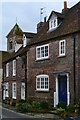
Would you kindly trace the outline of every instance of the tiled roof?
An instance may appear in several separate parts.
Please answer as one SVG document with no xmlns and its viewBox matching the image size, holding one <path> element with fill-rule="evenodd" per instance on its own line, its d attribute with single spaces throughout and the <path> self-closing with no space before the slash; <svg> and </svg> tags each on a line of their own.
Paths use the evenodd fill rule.
<svg viewBox="0 0 80 120">
<path fill-rule="evenodd" d="M 54 30 L 52 31 L 48 31 L 48 28 L 49 24 L 47 20 L 46 24 L 45 22 L 41 29 L 39 33 L 37 33 L 37 35 L 32 39 L 34 40 L 30 41 L 29 45 L 36 44 L 34 43 L 39 43 L 44 41 L 45 42 L 48 40 L 55 39 L 55 38 L 63 36 L 69 34 L 79 31 L 80 31 L 80 23 L 79 25 L 80 21 L 80 3 L 79 1 L 76 5 L 69 9 L 64 19 L 60 25 Z"/>
<path fill-rule="evenodd" d="M 23 34 L 25 34 L 27 38 L 32 38 L 37 34 L 35 33 L 27 32 L 23 32 Z"/>
<path fill-rule="evenodd" d="M 8 33 L 6 37 L 8 38 L 9 36 L 13 36 L 13 34 L 16 35 L 22 36 L 23 32 L 17 23 L 16 23 L 9 33 Z"/>
</svg>

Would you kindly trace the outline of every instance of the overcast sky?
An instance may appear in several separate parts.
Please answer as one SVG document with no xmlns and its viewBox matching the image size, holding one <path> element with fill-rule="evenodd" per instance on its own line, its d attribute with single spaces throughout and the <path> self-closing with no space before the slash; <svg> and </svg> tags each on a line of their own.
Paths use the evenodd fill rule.
<svg viewBox="0 0 80 120">
<path fill-rule="evenodd" d="M 1 10 L 0 18 L 1 22 L 0 20 L 0 25 L 2 29 L 0 29 L 0 50 L 6 50 L 7 46 L 6 42 L 7 44 L 6 36 L 12 28 L 16 23 L 16 20 L 17 22 L 22 29 L 23 31 L 30 32 L 36 32 L 37 24 L 38 23 L 40 22 L 40 8 L 44 8 L 44 12 L 42 16 L 42 21 L 45 15 L 46 17 L 47 15 L 47 19 L 48 18 L 52 10 L 60 12 L 62 11 L 64 4 L 63 5 L 64 0 L 38 0 L 38 3 L 37 0 L 33 0 L 33 3 L 32 0 L 26 1 L 28 0 L 21 0 L 23 1 L 17 0 L 17 3 L 16 0 L 8 1 L 10 0 L 3 0 L 3 2 L 0 2 L 0 12 Z M 67 5 L 69 8 L 76 4 L 76 3 L 80 1 L 78 0 L 67 0 Z M 16 19 L 17 16 L 17 20 Z"/>
</svg>

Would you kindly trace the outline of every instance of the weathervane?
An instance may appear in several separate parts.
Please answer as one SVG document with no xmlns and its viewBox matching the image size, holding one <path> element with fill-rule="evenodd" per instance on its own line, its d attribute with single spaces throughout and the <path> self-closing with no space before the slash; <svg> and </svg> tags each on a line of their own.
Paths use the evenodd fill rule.
<svg viewBox="0 0 80 120">
<path fill-rule="evenodd" d="M 43 10 L 46 8 L 44 7 L 45 8 L 41 8 L 40 11 L 40 20 L 42 23 L 42 16 L 44 12 L 47 12 Z"/>
</svg>

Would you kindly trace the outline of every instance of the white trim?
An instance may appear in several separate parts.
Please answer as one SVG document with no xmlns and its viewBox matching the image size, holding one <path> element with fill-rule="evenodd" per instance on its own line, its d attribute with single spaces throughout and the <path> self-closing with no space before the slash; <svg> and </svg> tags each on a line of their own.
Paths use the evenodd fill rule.
<svg viewBox="0 0 80 120">
<path fill-rule="evenodd" d="M 13 60 L 13 76 L 16 76 L 16 60 Z"/>
<path fill-rule="evenodd" d="M 16 82 L 15 82 L 13 83 L 12 84 L 12 98 L 15 99 L 16 99 L 16 95 L 15 97 L 16 93 Z M 14 89 L 14 84 L 15 86 L 15 92 Z"/>
<path fill-rule="evenodd" d="M 56 95 L 54 91 L 54 107 L 59 103 L 58 98 L 59 97 L 58 94 L 58 75 L 56 75 Z M 62 74 L 60 75 L 66 75 L 67 77 L 67 104 L 68 106 L 70 102 L 70 98 L 69 85 L 69 74 L 67 73 Z M 56 103 L 55 101 L 56 98 Z"/>
<path fill-rule="evenodd" d="M 68 106 L 70 102 L 70 98 L 69 85 L 69 74 L 67 74 L 67 104 Z"/>
<path fill-rule="evenodd" d="M 21 86 L 21 99 L 25 100 L 25 83 L 22 83 Z"/>
<path fill-rule="evenodd" d="M 9 77 L 9 63 L 7 63 L 6 66 L 6 77 Z"/>
<path fill-rule="evenodd" d="M 37 46 L 36 49 L 36 60 L 40 60 L 49 58 L 49 44 L 45 44 L 45 45 Z M 48 47 L 48 56 L 45 56 L 45 49 L 46 45 Z M 41 48 L 44 47 L 44 57 L 41 56 L 42 55 L 41 52 Z M 38 52 L 37 54 L 38 50 L 39 49 L 40 49 L 39 53 L 40 52 L 40 57 L 38 57 Z"/>
<path fill-rule="evenodd" d="M 40 75 L 36 76 L 36 91 L 49 91 L 49 76 L 47 75 L 41 74 L 43 75 Z M 45 85 L 45 78 L 48 78 L 48 88 L 41 88 L 41 78 L 44 78 L 44 87 Z M 40 88 L 37 88 L 37 81 L 39 77 L 40 81 Z"/>
<path fill-rule="evenodd" d="M 59 56 L 65 56 L 65 52 L 66 52 L 65 49 L 66 45 L 66 41 L 64 40 L 60 40 L 59 43 Z M 63 49 L 64 52 L 62 54 L 61 51 L 61 43 L 64 42 L 64 51 Z"/>
</svg>

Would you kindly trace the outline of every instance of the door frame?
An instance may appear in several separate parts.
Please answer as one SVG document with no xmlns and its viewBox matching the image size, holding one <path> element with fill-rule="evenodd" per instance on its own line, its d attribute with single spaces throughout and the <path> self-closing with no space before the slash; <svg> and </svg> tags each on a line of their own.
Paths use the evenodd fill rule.
<svg viewBox="0 0 80 120">
<path fill-rule="evenodd" d="M 21 84 L 21 99 L 25 100 L 25 84 L 23 81 Z M 23 92 L 24 92 L 24 97 L 22 96 Z M 24 91 L 23 91 L 23 90 L 24 90 Z"/>
<path fill-rule="evenodd" d="M 58 75 L 66 75 L 67 77 L 67 104 L 68 106 L 70 102 L 70 98 L 69 85 L 69 73 L 63 73 L 59 74 L 56 74 L 56 80 L 55 78 L 56 82 L 56 92 L 54 92 L 54 107 L 56 107 L 56 106 L 59 102 L 59 96 L 58 83 Z"/>
</svg>

